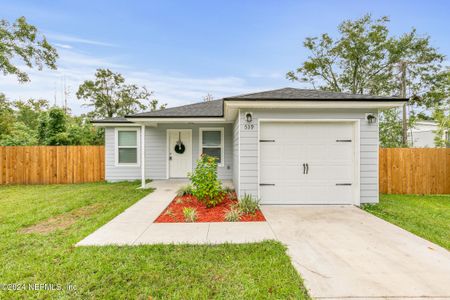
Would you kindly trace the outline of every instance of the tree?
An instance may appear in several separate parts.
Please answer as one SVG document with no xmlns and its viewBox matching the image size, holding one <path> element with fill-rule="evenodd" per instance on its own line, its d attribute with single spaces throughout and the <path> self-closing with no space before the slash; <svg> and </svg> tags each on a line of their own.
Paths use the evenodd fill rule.
<svg viewBox="0 0 450 300">
<path fill-rule="evenodd" d="M 42 115 L 39 120 L 38 139 L 39 143 L 45 145 L 71 145 L 69 135 L 67 131 L 68 123 L 68 118 L 63 109 L 59 107 L 52 107 L 50 110 Z"/>
<path fill-rule="evenodd" d="M 388 148 L 401 147 L 403 143 L 402 138 L 402 121 L 400 118 L 399 109 L 394 108 L 385 111 L 380 117 L 379 136 L 380 142 L 380 146 L 384 148 Z"/>
<path fill-rule="evenodd" d="M 150 99 L 150 104 L 148 105 L 148 109 L 151 111 L 161 110 L 166 108 L 167 107 L 167 103 L 166 103 L 159 105 L 159 100 L 155 99 L 151 100 Z"/>
<path fill-rule="evenodd" d="M 85 101 L 85 105 L 94 107 L 92 117 L 98 117 L 109 118 L 119 116 L 123 116 L 141 111 L 147 108 L 145 102 L 150 101 L 150 107 L 157 107 L 157 101 L 152 103 L 149 99 L 152 94 L 144 87 L 139 87 L 134 84 L 125 84 L 125 79 L 121 74 L 115 73 L 108 69 L 98 69 L 95 74 L 95 80 L 88 80 L 81 84 L 76 94 L 77 98 Z"/>
<path fill-rule="evenodd" d="M 15 122 L 14 113 L 11 103 L 7 100 L 5 95 L 2 93 L 0 93 L 0 136 L 9 134 L 11 130 L 13 123 Z"/>
<path fill-rule="evenodd" d="M 450 147 L 449 133 L 450 131 L 450 68 L 448 68 L 442 72 L 436 77 L 436 81 L 432 89 L 428 91 L 424 98 L 429 100 L 431 103 L 435 103 L 432 114 L 432 118 L 436 121 L 438 125 L 438 129 L 435 133 L 435 145 L 438 147 Z M 434 101 L 431 99 L 438 99 L 441 101 Z"/>
<path fill-rule="evenodd" d="M 295 70 L 287 73 L 287 78 L 291 80 L 310 83 L 316 88 L 339 92 L 347 92 L 355 94 L 370 94 L 390 96 L 394 94 L 402 94 L 406 98 L 411 97 L 410 107 L 430 107 L 438 100 L 425 97 L 426 91 L 431 89 L 438 73 L 441 69 L 440 63 L 444 60 L 444 56 L 431 46 L 429 36 L 420 37 L 415 29 L 399 37 L 390 37 L 387 25 L 389 20 L 386 16 L 375 20 L 368 14 L 361 18 L 354 21 L 345 21 L 338 26 L 340 37 L 334 40 L 329 34 L 323 34 L 319 37 L 310 37 L 305 40 L 304 45 L 311 53 L 305 62 Z M 385 122 L 393 118 L 384 118 Z M 392 132 L 389 134 L 398 134 L 398 132 Z M 414 114 L 411 109 L 409 113 Z"/>
<path fill-rule="evenodd" d="M 51 69 L 56 69 L 56 60 L 58 56 L 56 49 L 49 44 L 45 37 L 40 35 L 36 27 L 27 23 L 25 17 L 19 17 L 12 25 L 5 19 L 0 19 L 0 70 L 5 75 L 16 75 L 19 82 L 26 82 L 30 81 L 28 74 L 15 66 L 16 59 L 21 59 L 27 67 L 31 68 L 35 66 L 41 71 L 45 65 Z"/>
<path fill-rule="evenodd" d="M 29 99 L 29 100 L 25 102 L 19 101 L 14 101 L 13 104 L 16 109 L 16 117 L 17 121 L 21 122 L 30 128 L 37 128 L 39 124 L 39 118 L 41 114 L 49 108 L 49 104 L 47 100 L 43 99 L 39 99 L 37 100 L 33 99 Z"/>
<path fill-rule="evenodd" d="M 37 145 L 38 141 L 36 137 L 36 132 L 31 129 L 21 122 L 17 122 L 12 124 L 10 131 L 8 133 L 0 135 L 0 146 L 10 146 Z"/>
</svg>

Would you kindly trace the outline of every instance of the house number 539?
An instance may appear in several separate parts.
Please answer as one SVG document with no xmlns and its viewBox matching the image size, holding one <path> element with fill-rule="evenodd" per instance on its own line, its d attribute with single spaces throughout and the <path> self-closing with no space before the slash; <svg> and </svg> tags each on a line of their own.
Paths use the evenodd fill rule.
<svg viewBox="0 0 450 300">
<path fill-rule="evenodd" d="M 254 128 L 254 124 L 244 124 L 244 129 L 247 130 L 253 130 Z"/>
</svg>

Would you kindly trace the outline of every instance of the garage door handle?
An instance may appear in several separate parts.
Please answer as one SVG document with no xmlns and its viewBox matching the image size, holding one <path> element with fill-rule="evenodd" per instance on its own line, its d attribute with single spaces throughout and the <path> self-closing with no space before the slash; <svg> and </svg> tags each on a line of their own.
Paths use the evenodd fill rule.
<svg viewBox="0 0 450 300">
<path fill-rule="evenodd" d="M 306 174 L 306 165 L 307 164 L 303 163 L 303 174 Z"/>
<path fill-rule="evenodd" d="M 258 184 L 261 186 L 275 186 L 275 184 L 263 183 Z"/>
<path fill-rule="evenodd" d="M 336 183 L 336 186 L 350 186 L 353 184 L 349 183 Z"/>
<path fill-rule="evenodd" d="M 309 172 L 309 165 L 310 164 L 306 163 L 306 174 L 310 173 Z"/>
</svg>

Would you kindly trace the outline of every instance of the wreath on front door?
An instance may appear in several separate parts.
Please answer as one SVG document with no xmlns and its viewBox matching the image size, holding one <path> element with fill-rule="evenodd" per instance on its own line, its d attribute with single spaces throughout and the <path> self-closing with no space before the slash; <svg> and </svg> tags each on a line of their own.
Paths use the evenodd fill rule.
<svg viewBox="0 0 450 300">
<path fill-rule="evenodd" d="M 183 154 L 185 151 L 185 146 L 181 140 L 181 132 L 179 132 L 179 139 L 176 144 L 174 149 L 176 153 L 181 154 Z"/>
</svg>

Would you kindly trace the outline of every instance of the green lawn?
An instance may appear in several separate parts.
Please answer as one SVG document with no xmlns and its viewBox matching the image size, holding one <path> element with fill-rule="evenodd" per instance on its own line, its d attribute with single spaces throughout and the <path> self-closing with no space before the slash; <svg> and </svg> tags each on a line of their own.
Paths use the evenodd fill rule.
<svg viewBox="0 0 450 300">
<path fill-rule="evenodd" d="M 387 221 L 397 225 L 413 233 L 450 250 L 450 195 L 429 195 L 425 196 L 417 195 L 381 195 L 379 204 L 373 205 L 364 205 L 363 209 Z"/>
<path fill-rule="evenodd" d="M 148 193 L 137 189 L 138 183 L 95 184 L 0 187 L 0 299 L 11 298 L 49 298 L 150 299 L 203 299 L 219 298 L 224 299 L 259 299 L 263 298 L 292 299 L 308 299 L 301 280 L 292 266 L 283 246 L 275 241 L 256 244 L 205 246 L 174 245 L 170 246 L 108 247 L 73 247 L 76 243 Z M 1 284 L 24 284 L 48 284 L 61 285 L 63 291 L 13 291 L 2 288 Z M 74 286 L 76 290 L 66 290 L 69 284 Z"/>
</svg>

